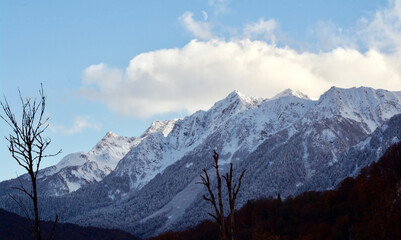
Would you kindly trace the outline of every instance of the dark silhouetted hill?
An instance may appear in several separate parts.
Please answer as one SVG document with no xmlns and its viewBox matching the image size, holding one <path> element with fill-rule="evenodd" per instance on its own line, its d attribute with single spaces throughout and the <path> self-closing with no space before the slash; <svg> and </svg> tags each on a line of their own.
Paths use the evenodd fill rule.
<svg viewBox="0 0 401 240">
<path fill-rule="evenodd" d="M 54 238 L 58 240 L 100 240 L 98 239 L 107 240 L 134 240 L 139 239 L 128 233 L 120 230 L 103 229 L 92 227 L 82 227 L 77 225 L 64 223 L 57 224 Z M 35 239 L 32 233 L 29 222 L 26 218 L 20 217 L 19 215 L 0 209 L 0 239 L 5 240 L 26 240 Z M 52 224 L 51 222 L 41 222 L 41 227 L 43 234 L 43 239 L 48 239 Z"/>
</svg>

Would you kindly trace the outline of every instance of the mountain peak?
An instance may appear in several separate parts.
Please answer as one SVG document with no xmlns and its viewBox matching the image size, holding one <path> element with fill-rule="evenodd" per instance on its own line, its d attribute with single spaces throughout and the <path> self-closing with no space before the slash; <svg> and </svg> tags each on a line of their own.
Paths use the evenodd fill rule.
<svg viewBox="0 0 401 240">
<path fill-rule="evenodd" d="M 246 108 L 249 106 L 254 106 L 261 102 L 263 100 L 260 98 L 256 98 L 247 96 L 243 94 L 239 91 L 237 90 L 233 90 L 228 96 L 221 100 L 216 103 L 216 105 L 223 105 L 235 103 L 239 103 L 244 106 L 248 106 Z"/>
<path fill-rule="evenodd" d="M 161 132 L 164 136 L 165 137 L 171 132 L 175 124 L 178 120 L 179 119 L 175 119 L 171 120 L 161 120 L 153 121 L 150 126 L 141 136 L 142 137 L 144 137 L 150 134 L 157 132 Z"/>
<path fill-rule="evenodd" d="M 109 153 L 117 151 L 118 153 L 118 157 L 113 156 L 112 158 L 122 158 L 121 154 L 126 155 L 122 152 L 128 152 L 135 139 L 135 137 L 130 138 L 124 136 L 120 136 L 110 131 L 106 133 L 106 135 L 87 153 L 90 155 L 95 156 L 99 156 L 103 155 L 103 158 L 105 153 Z M 98 159 L 96 160 L 101 160 L 102 162 L 102 159 Z"/>
<path fill-rule="evenodd" d="M 283 97 L 291 96 L 299 98 L 304 99 L 310 100 L 310 98 L 305 94 L 299 91 L 295 91 L 291 89 L 288 88 L 276 95 L 272 98 L 270 99 L 272 100 L 277 99 Z"/>
<path fill-rule="evenodd" d="M 247 102 L 248 97 L 243 94 L 239 91 L 237 90 L 235 90 L 233 91 L 226 96 L 228 97 L 226 97 L 219 101 L 219 102 L 226 103 L 231 103 L 239 101 L 243 102 Z"/>
<path fill-rule="evenodd" d="M 246 96 L 244 95 L 238 90 L 235 90 L 231 92 L 228 96 L 229 97 L 240 97 L 241 98 Z"/>
<path fill-rule="evenodd" d="M 352 95 L 357 94 L 361 94 L 374 93 L 378 91 L 380 91 L 389 92 L 386 90 L 374 89 L 374 88 L 362 86 L 358 87 L 346 88 L 342 88 L 334 86 L 332 86 L 328 91 L 327 89 L 327 93 L 346 94 Z"/>
<path fill-rule="evenodd" d="M 118 137 L 118 135 L 110 131 L 108 131 L 105 136 L 105 138 L 114 137 Z"/>
<path fill-rule="evenodd" d="M 370 87 L 366 87 L 360 86 L 362 87 L 343 88 L 332 86 L 332 87 L 320 96 L 321 101 L 325 99 L 332 98 L 338 98 L 342 99 L 343 98 L 354 101 L 363 99 L 366 101 L 371 99 L 368 98 L 375 98 L 386 95 L 391 94 L 389 91 L 385 90 L 378 89 L 374 89 Z M 379 95 L 381 96 L 376 96 Z"/>
<path fill-rule="evenodd" d="M 366 87 L 340 88 L 334 86 L 320 96 L 315 112 L 325 113 L 324 115 L 320 114 L 325 118 L 331 118 L 334 116 L 340 116 L 354 121 L 363 123 L 363 129 L 368 133 L 372 132 L 385 121 L 392 117 L 394 115 L 400 112 L 401 108 L 401 92 L 392 92 L 385 90 Z"/>
</svg>

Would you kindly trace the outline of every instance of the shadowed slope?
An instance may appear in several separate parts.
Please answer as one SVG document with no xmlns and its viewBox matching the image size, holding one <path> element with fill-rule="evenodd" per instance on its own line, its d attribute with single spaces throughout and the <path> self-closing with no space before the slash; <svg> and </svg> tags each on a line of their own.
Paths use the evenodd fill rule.
<svg viewBox="0 0 401 240">
<path fill-rule="evenodd" d="M 306 192 L 295 198 L 288 198 L 283 202 L 279 199 L 262 199 L 249 202 L 236 212 L 238 239 L 367 239 L 401 239 L 401 142 L 391 146 L 378 161 L 363 169 L 355 179 L 350 177 L 341 182 L 336 190 L 320 192 Z M 160 235 L 151 240 L 184 239 L 217 239 L 218 227 L 210 221 L 205 222 L 183 232 L 170 232 Z"/>
<path fill-rule="evenodd" d="M 106 240 L 132 240 L 139 239 L 126 232 L 119 230 L 104 229 L 92 227 L 82 227 L 72 224 L 57 224 L 54 238 L 58 240 L 95 240 L 99 239 Z M 26 218 L 21 217 L 16 214 L 8 212 L 0 208 L 0 239 L 7 240 L 25 240 L 36 239 L 32 234 L 29 222 Z M 53 223 L 51 222 L 41 222 L 41 229 L 45 239 L 47 239 Z"/>
</svg>

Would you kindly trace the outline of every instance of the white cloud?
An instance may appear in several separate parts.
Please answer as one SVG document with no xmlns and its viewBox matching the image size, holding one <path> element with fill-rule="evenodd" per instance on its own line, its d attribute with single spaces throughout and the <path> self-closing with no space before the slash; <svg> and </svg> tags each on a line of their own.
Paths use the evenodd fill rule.
<svg viewBox="0 0 401 240">
<path fill-rule="evenodd" d="M 230 12 L 230 10 L 228 6 L 229 4 L 229 0 L 209 0 L 208 2 L 210 6 L 214 8 L 214 11 L 215 15 L 224 14 Z"/>
<path fill-rule="evenodd" d="M 382 10 L 376 11 L 375 15 L 372 21 L 365 19 L 361 19 L 359 22 L 359 28 L 357 32 L 359 38 L 363 42 L 369 47 L 392 52 L 394 51 L 401 52 L 401 0 L 389 0 L 390 7 Z"/>
<path fill-rule="evenodd" d="M 356 44 L 352 37 L 351 39 L 349 30 L 345 30 L 337 26 L 333 23 L 329 21 L 323 22 L 325 21 L 319 21 L 316 25 L 314 32 L 320 43 L 321 47 L 325 50 L 331 50 L 339 47 L 352 48 L 356 48 Z"/>
<path fill-rule="evenodd" d="M 235 89 L 252 96 L 270 97 L 286 88 L 302 91 L 313 97 L 317 97 L 332 86 L 344 87 L 365 86 L 395 90 L 401 90 L 401 39 L 400 30 L 401 26 L 400 13 L 401 0 L 391 2 L 390 8 L 378 11 L 372 19 L 360 21 L 354 34 L 345 33 L 334 25 L 327 26 L 327 32 L 322 32 L 322 36 L 335 31 L 337 38 L 327 43 L 327 52 L 300 52 L 289 47 L 277 47 L 273 41 L 266 42 L 247 39 L 238 39 L 226 41 L 212 38 L 209 25 L 203 25 L 193 20 L 192 13 L 187 12 L 180 18 L 195 35 L 207 41 L 193 40 L 183 47 L 146 52 L 135 56 L 124 70 L 116 69 L 103 64 L 93 65 L 84 70 L 83 85 L 79 92 L 86 97 L 103 103 L 112 111 L 118 114 L 144 118 L 171 112 L 194 111 L 211 107 L 214 102 L 222 98 Z M 272 19 L 267 21 L 260 19 L 257 23 L 248 25 L 244 28 L 243 33 L 249 36 L 261 35 L 274 40 L 274 32 L 278 24 Z M 353 45 L 364 40 L 366 51 L 360 50 Z M 382 34 L 378 31 L 382 26 L 384 30 Z"/>
<path fill-rule="evenodd" d="M 62 125 L 50 125 L 50 129 L 54 132 L 60 132 L 61 134 L 68 135 L 73 135 L 81 132 L 86 129 L 91 129 L 96 131 L 100 131 L 101 126 L 99 123 L 91 121 L 90 117 L 84 116 L 86 117 L 77 116 L 74 118 L 73 125 L 70 127 L 66 127 Z"/>
<path fill-rule="evenodd" d="M 113 68 L 108 67 L 106 64 L 102 63 L 97 65 L 93 65 L 85 69 L 83 78 L 86 85 L 95 84 L 99 86 L 101 88 L 112 88 L 118 84 L 121 81 L 123 72 L 121 70 Z"/>
<path fill-rule="evenodd" d="M 315 32 L 323 49 L 333 49 L 339 47 L 363 49 L 375 49 L 379 51 L 390 52 L 401 52 L 401 0 L 390 0 L 388 8 L 377 10 L 371 20 L 364 18 L 359 19 L 356 25 L 350 29 L 343 29 L 330 22 L 320 22 L 316 25 Z"/>
<path fill-rule="evenodd" d="M 274 43 L 276 40 L 275 31 L 277 28 L 277 23 L 274 19 L 270 19 L 266 21 L 262 18 L 258 20 L 258 22 L 246 25 L 243 30 L 245 38 L 256 38 L 261 37 L 266 40 L 270 41 Z"/>
<path fill-rule="evenodd" d="M 213 36 L 211 31 L 211 27 L 210 23 L 206 22 L 196 21 L 193 18 L 193 13 L 188 11 L 179 17 L 179 21 L 183 24 L 184 27 L 196 37 L 205 40 L 211 39 Z"/>
<path fill-rule="evenodd" d="M 123 78 L 114 80 L 107 80 L 114 83 L 113 87 L 106 87 L 103 79 L 98 79 L 99 85 L 93 79 L 89 82 L 96 84 L 98 90 L 86 84 L 80 91 L 86 97 L 105 103 L 112 111 L 120 114 L 146 118 L 153 115 L 185 110 L 191 112 L 201 109 L 207 109 L 217 100 L 222 98 L 235 88 L 248 95 L 270 97 L 286 88 L 292 88 L 316 97 L 333 85 L 341 87 L 366 86 L 389 89 L 401 89 L 401 64 L 398 56 L 384 54 L 374 50 L 362 53 L 352 49 L 338 48 L 332 51 L 324 53 L 300 53 L 290 48 L 280 48 L 262 41 L 241 40 L 225 41 L 219 40 L 201 41 L 193 40 L 182 48 L 167 49 L 143 53 L 131 60 L 129 65 L 125 70 Z M 101 64 L 88 67 L 87 71 L 95 71 L 108 76 L 117 71 Z"/>
</svg>

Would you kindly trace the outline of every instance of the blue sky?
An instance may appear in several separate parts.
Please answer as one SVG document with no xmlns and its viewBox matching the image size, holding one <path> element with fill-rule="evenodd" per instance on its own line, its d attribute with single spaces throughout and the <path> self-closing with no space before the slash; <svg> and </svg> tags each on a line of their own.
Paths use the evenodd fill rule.
<svg viewBox="0 0 401 240">
<path fill-rule="evenodd" d="M 248 95 L 270 97 L 282 90 L 289 88 L 300 90 L 313 97 L 317 97 L 331 86 L 348 87 L 361 85 L 392 90 L 401 90 L 401 0 L 357 0 L 323 1 L 319 0 L 263 1 L 205 0 L 175 1 L 29 1 L 0 0 L 0 89 L 17 113 L 20 109 L 17 92 L 19 88 L 24 96 L 38 96 L 38 90 L 42 82 L 48 98 L 47 111 L 51 126 L 47 133 L 53 140 L 50 151 L 64 150 L 62 154 L 43 163 L 43 167 L 55 164 L 66 154 L 79 151 L 88 152 L 109 130 L 124 136 L 139 136 L 153 120 L 183 117 L 199 109 L 207 109 L 215 102 L 236 89 Z M 23 172 L 11 158 L 6 146 L 6 141 L 2 140 L 0 148 L 1 163 L 0 180 L 9 179 Z M 2 122 L 0 128 L 3 137 L 11 130 Z"/>
</svg>

